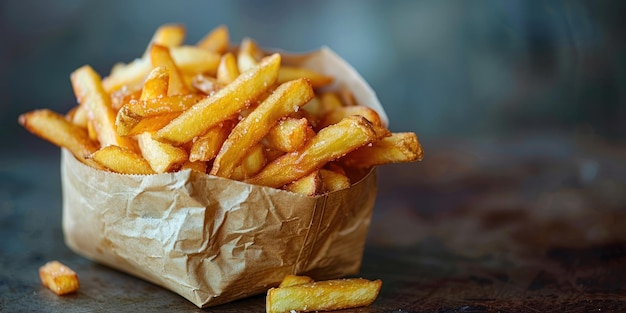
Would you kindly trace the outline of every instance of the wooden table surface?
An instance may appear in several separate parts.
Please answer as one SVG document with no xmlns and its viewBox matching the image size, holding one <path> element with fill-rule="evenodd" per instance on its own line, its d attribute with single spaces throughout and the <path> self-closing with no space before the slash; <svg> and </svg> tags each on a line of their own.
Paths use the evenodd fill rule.
<svg viewBox="0 0 626 313">
<path fill-rule="evenodd" d="M 492 139 L 480 139 L 424 143 L 425 159 L 422 163 L 386 166 L 379 169 L 378 197 L 364 255 L 360 276 L 371 279 L 383 279 L 383 287 L 377 300 L 369 307 L 340 311 L 349 312 L 604 312 L 626 311 L 626 146 L 601 141 L 559 136 L 537 135 Z M 0 168 L 0 312 L 99 312 L 103 311 L 122 312 L 264 312 L 264 294 L 254 297 L 202 310 L 181 297 L 159 287 L 92 262 L 73 253 L 64 245 L 61 228 L 61 200 L 58 153 L 46 156 L 2 156 Z M 39 266 L 55 258 L 78 271 L 82 287 L 77 294 L 59 297 L 41 286 L 37 272 Z"/>
</svg>

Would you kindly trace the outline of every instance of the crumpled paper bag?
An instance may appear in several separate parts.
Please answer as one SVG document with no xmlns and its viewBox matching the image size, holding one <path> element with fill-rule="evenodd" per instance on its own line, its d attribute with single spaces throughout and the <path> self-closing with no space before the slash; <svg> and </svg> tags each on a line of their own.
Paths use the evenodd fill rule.
<svg viewBox="0 0 626 313">
<path fill-rule="evenodd" d="M 172 173 L 149 175 L 127 175 L 97 170 L 81 163 L 69 152 L 63 148 L 61 164 L 63 199 L 63 228 L 66 244 L 75 252 L 90 259 L 141 278 L 176 292 L 201 308 L 220 304 L 261 293 L 276 285 L 288 274 L 306 274 L 318 279 L 330 279 L 358 273 L 376 194 L 376 171 L 372 171 L 350 188 L 315 197 L 309 197 L 281 190 L 238 182 L 188 170 Z M 312 68 L 335 77 L 335 88 L 350 88 L 359 103 L 376 109 L 386 124 L 387 118 L 374 93 L 357 72 L 327 47 L 306 55 L 283 55 L 283 62 Z"/>
</svg>

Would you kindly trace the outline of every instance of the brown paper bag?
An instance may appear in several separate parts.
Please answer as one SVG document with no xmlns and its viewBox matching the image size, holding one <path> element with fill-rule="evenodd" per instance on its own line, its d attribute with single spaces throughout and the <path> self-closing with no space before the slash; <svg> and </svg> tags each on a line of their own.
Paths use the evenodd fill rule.
<svg viewBox="0 0 626 313">
<path fill-rule="evenodd" d="M 318 279 L 330 279 L 358 273 L 376 194 L 376 174 L 373 170 L 351 188 L 316 197 L 309 197 L 281 190 L 238 182 L 188 170 L 172 173 L 149 175 L 126 175 L 97 170 L 81 163 L 69 152 L 63 148 L 61 164 L 63 197 L 63 228 L 67 245 L 77 253 L 95 261 L 139 277 L 178 293 L 199 307 L 213 306 L 264 292 L 270 287 L 275 286 L 288 274 L 306 274 Z M 387 118 L 372 90 L 350 66 L 326 47 L 313 53 L 300 56 L 283 56 L 283 62 L 313 68 L 336 77 L 335 87 L 346 87 L 353 91 L 358 102 L 376 109 L 386 123 Z"/>
</svg>

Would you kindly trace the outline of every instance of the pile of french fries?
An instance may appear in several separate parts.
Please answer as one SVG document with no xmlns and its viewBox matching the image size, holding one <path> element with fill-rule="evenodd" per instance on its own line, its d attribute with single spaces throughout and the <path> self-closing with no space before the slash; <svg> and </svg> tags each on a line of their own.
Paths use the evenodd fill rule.
<svg viewBox="0 0 626 313">
<path fill-rule="evenodd" d="M 244 38 L 237 47 L 230 46 L 228 28 L 217 26 L 195 45 L 185 45 L 185 29 L 182 25 L 166 24 L 156 30 L 144 54 L 128 64 L 116 64 L 107 77 L 102 78 L 88 64 L 77 69 L 71 75 L 71 82 L 78 104 L 65 115 L 42 109 L 22 114 L 18 120 L 26 129 L 58 146 L 68 149 L 80 161 L 95 168 L 119 173 L 147 175 L 189 169 L 247 183 L 272 187 L 312 196 L 347 188 L 355 181 L 353 173 L 364 172 L 376 165 L 420 160 L 423 154 L 415 133 L 391 133 L 381 121 L 378 113 L 369 107 L 358 105 L 348 90 L 328 90 L 335 78 L 310 69 L 282 64 L 280 53 L 265 53 L 251 38 Z"/>
</svg>

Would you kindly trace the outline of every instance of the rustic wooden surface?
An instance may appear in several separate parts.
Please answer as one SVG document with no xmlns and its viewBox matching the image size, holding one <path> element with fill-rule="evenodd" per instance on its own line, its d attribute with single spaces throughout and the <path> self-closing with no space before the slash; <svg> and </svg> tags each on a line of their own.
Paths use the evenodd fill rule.
<svg viewBox="0 0 626 313">
<path fill-rule="evenodd" d="M 340 312 L 604 312 L 626 311 L 626 147 L 601 141 L 558 136 L 527 136 L 498 139 L 425 143 L 426 159 L 418 164 L 385 166 L 379 170 L 379 192 L 360 277 L 383 280 L 383 287 L 377 301 L 369 307 Z M 58 311 L 63 312 L 134 312 L 155 311 L 178 312 L 265 312 L 263 295 L 203 310 L 199 309 L 181 297 L 159 287 L 84 259 L 65 248 L 61 228 L 61 199 L 58 168 L 58 152 L 48 156 L 1 157 L 0 174 L 0 312 Z M 52 259 L 60 260 L 76 270 L 81 278 L 81 290 L 76 294 L 60 298 L 40 285 L 37 272 L 39 266 Z"/>
</svg>

